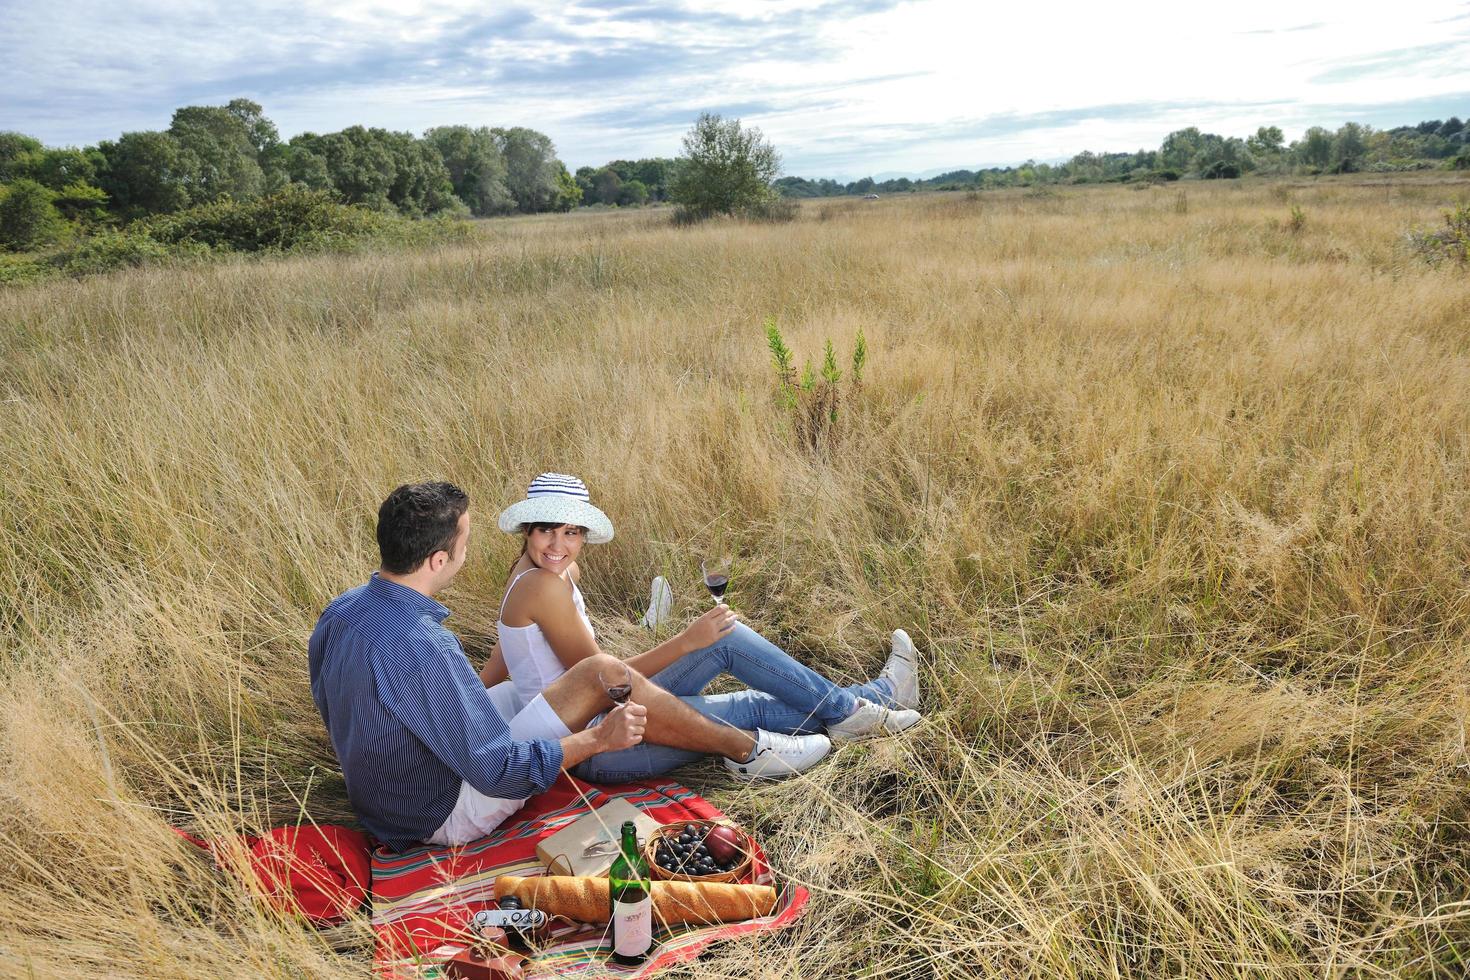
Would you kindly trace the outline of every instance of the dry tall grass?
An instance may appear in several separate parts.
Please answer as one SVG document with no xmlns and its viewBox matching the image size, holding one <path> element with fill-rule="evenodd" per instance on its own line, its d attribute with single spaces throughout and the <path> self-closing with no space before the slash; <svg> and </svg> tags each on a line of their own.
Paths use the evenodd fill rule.
<svg viewBox="0 0 1470 980">
<path fill-rule="evenodd" d="M 473 243 L 439 251 L 149 271 L 0 293 L 0 661 L 0 972 L 31 976 L 356 975 L 367 969 L 366 923 L 322 935 L 264 914 L 174 842 L 169 824 L 214 833 L 347 816 L 341 782 L 306 688 L 304 642 L 321 606 L 374 567 L 373 509 L 397 482 L 442 475 L 470 489 L 479 519 L 472 560 L 447 601 L 472 652 L 485 651 L 513 541 L 493 531 L 491 516 L 543 468 L 581 473 L 620 528 L 613 544 L 588 550 L 593 607 L 621 650 L 637 644 L 630 617 L 653 572 L 672 574 L 686 614 L 697 608 L 696 554 L 718 537 L 739 550 L 732 599 L 751 621 L 845 679 L 876 671 L 888 630 L 906 625 L 927 653 L 927 725 L 905 739 L 843 750 L 809 778 L 748 791 L 699 766 L 684 776 L 762 834 L 780 867 L 815 889 L 814 909 L 791 934 L 723 948 L 679 975 L 715 977 L 1463 976 L 1470 951 L 1470 761 L 1465 748 L 1470 689 L 1470 276 L 1420 263 L 1401 244 L 1470 184 L 1328 181 L 820 202 L 785 227 L 716 224 L 677 232 L 646 213 L 485 223 Z M 863 387 L 823 452 L 804 450 L 775 399 L 760 323 L 773 313 L 801 357 L 865 332 L 871 356 Z"/>
</svg>

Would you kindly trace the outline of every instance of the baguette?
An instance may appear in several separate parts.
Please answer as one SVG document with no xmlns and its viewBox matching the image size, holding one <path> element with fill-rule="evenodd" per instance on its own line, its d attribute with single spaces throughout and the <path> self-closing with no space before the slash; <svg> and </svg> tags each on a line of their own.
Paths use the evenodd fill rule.
<svg viewBox="0 0 1470 980">
<path fill-rule="evenodd" d="M 692 923 L 701 924 L 736 921 L 769 915 L 776 905 L 776 891 L 768 886 L 703 882 L 659 881 L 651 882 L 654 917 L 664 924 Z M 496 899 L 514 894 L 526 908 L 537 908 L 551 915 L 561 915 L 577 921 L 596 923 L 608 922 L 610 918 L 609 879 L 596 877 L 546 876 L 527 877 L 501 876 L 494 881 Z"/>
</svg>

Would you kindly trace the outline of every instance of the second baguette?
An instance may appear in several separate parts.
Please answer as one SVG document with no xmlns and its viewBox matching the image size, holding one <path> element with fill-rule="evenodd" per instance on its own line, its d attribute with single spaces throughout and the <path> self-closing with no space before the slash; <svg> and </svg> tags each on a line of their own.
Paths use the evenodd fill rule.
<svg viewBox="0 0 1470 980">
<path fill-rule="evenodd" d="M 769 915 L 776 905 L 776 890 L 768 886 L 723 883 L 652 881 L 652 894 L 655 919 L 666 924 L 687 923 L 703 924 L 736 921 Z M 503 876 L 496 878 L 494 890 L 497 899 L 513 894 L 527 907 L 585 922 L 607 922 L 610 917 L 609 879 L 597 877 L 539 876 L 533 877 Z"/>
</svg>

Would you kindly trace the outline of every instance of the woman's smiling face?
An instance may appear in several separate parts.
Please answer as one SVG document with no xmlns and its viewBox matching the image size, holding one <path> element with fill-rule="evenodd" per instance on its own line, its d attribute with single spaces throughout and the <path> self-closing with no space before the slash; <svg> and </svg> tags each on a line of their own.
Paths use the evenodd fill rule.
<svg viewBox="0 0 1470 980">
<path fill-rule="evenodd" d="M 526 528 L 526 555 L 535 566 L 562 575 L 576 559 L 585 541 L 585 529 L 576 525 L 565 524 L 549 528 L 533 525 Z"/>
</svg>

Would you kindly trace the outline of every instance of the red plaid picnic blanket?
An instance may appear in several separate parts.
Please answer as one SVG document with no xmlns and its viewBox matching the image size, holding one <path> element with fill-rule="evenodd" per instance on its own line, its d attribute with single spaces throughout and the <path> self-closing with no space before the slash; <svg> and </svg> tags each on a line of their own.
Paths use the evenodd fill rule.
<svg viewBox="0 0 1470 980">
<path fill-rule="evenodd" d="M 426 846 L 395 853 L 379 847 L 372 857 L 373 924 L 377 936 L 376 965 L 379 976 L 421 976 L 423 967 L 448 959 L 467 947 L 474 912 L 494 907 L 493 884 L 497 875 L 534 875 L 544 873 L 535 853 L 537 842 L 611 800 L 623 798 L 661 824 L 696 819 L 723 819 L 722 812 L 684 786 L 668 780 L 600 788 L 564 775 L 546 792 L 533 798 L 489 837 L 457 848 Z M 788 926 L 801 914 L 809 897 L 806 889 L 791 884 L 779 885 L 760 852 L 748 882 L 778 886 L 778 904 L 770 916 L 741 922 L 706 926 L 655 927 L 655 954 L 637 967 L 621 967 L 609 959 L 610 939 L 605 926 L 561 927 L 553 931 L 553 944 L 540 952 L 526 969 L 529 980 L 569 976 L 634 980 L 696 956 L 713 941 Z"/>
</svg>

